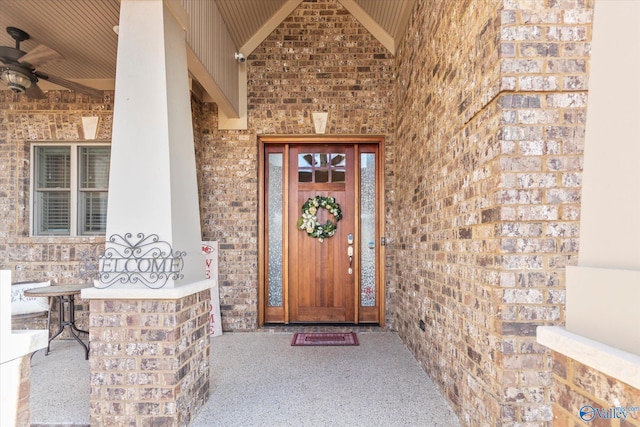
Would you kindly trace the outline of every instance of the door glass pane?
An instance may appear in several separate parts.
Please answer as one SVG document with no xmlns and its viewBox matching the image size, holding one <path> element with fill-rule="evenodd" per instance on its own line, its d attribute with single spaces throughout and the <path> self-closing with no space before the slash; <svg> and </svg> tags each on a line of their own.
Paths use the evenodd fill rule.
<svg viewBox="0 0 640 427">
<path fill-rule="evenodd" d="M 314 155 L 310 153 L 298 154 L 298 182 L 313 182 L 313 167 L 316 163 L 316 159 Z"/>
<path fill-rule="evenodd" d="M 309 153 L 304 153 L 306 154 L 299 154 L 298 157 L 298 164 L 299 168 L 310 168 L 316 165 L 315 157 L 313 154 Z"/>
<path fill-rule="evenodd" d="M 345 154 L 332 154 L 331 157 L 332 155 L 331 163 L 333 167 L 339 167 L 344 168 L 346 165 L 346 158 Z"/>
<path fill-rule="evenodd" d="M 283 248 L 282 244 L 283 234 L 283 184 L 283 153 L 269 153 L 268 158 L 268 182 L 267 186 L 268 192 L 268 217 L 267 221 L 268 231 L 268 306 L 273 307 L 281 307 L 283 303 L 282 287 L 283 283 Z"/>
<path fill-rule="evenodd" d="M 361 245 L 360 249 L 361 259 L 361 306 L 366 307 L 371 307 L 376 306 L 376 257 L 375 244 L 376 240 L 375 215 L 376 198 L 375 179 L 375 153 L 362 153 L 360 161 L 361 167 L 360 175 L 361 189 L 361 198 L 360 202 L 361 206 Z"/>
<path fill-rule="evenodd" d="M 338 183 L 345 182 L 346 175 L 345 170 L 341 170 L 335 169 L 331 171 L 331 182 Z"/>
<path fill-rule="evenodd" d="M 330 155 L 331 157 L 330 166 L 331 178 L 331 182 L 336 183 L 344 183 L 346 178 L 346 155 L 343 153 L 335 153 Z"/>
<path fill-rule="evenodd" d="M 346 179 L 346 155 L 343 153 L 305 153 L 298 155 L 298 182 L 305 183 L 344 183 Z"/>
<path fill-rule="evenodd" d="M 311 170 L 299 170 L 298 177 L 298 181 L 301 182 L 313 182 L 313 174 Z"/>
<path fill-rule="evenodd" d="M 328 170 L 324 169 L 317 169 L 315 173 L 315 181 L 313 182 L 320 183 L 325 183 L 329 182 L 329 179 Z"/>
</svg>

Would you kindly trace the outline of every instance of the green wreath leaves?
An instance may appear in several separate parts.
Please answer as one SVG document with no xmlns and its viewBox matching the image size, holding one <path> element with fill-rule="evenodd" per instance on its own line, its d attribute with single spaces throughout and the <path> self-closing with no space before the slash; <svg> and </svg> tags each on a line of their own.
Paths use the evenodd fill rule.
<svg viewBox="0 0 640 427">
<path fill-rule="evenodd" d="M 334 197 L 315 196 L 314 198 L 310 198 L 302 205 L 302 216 L 298 219 L 297 224 L 298 229 L 306 231 L 309 236 L 316 238 L 321 242 L 325 239 L 334 235 L 337 228 L 337 223 L 342 217 L 342 212 L 338 203 L 337 204 Z M 327 220 L 325 224 L 319 224 L 317 216 L 317 212 L 319 208 L 324 208 L 335 217 L 335 223 Z"/>
</svg>

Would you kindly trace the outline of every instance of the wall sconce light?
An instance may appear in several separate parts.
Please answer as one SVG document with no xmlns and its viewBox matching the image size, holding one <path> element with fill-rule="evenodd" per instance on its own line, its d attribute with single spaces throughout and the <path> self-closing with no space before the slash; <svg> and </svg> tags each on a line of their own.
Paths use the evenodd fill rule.
<svg viewBox="0 0 640 427">
<path fill-rule="evenodd" d="M 3 82 L 13 91 L 16 93 L 22 93 L 26 91 L 32 84 L 31 77 L 26 75 L 19 71 L 8 68 L 1 72 L 2 73 L 0 77 Z"/>
<path fill-rule="evenodd" d="M 324 134 L 326 131 L 326 127 L 328 119 L 328 112 L 313 112 L 312 115 L 313 120 L 315 129 L 315 133 L 320 134 Z"/>
</svg>

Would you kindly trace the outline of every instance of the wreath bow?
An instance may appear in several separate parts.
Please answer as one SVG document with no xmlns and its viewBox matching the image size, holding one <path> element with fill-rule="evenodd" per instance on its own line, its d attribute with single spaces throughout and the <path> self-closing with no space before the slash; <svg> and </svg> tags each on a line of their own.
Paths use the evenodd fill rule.
<svg viewBox="0 0 640 427">
<path fill-rule="evenodd" d="M 305 231 L 310 237 L 317 238 L 321 243 L 324 239 L 334 235 L 337 228 L 337 223 L 342 217 L 342 212 L 338 203 L 337 204 L 334 197 L 315 196 L 314 198 L 310 198 L 303 204 L 301 217 L 297 220 L 297 228 Z M 335 217 L 335 223 L 328 219 L 325 224 L 318 223 L 317 213 L 319 208 L 324 208 Z"/>
</svg>

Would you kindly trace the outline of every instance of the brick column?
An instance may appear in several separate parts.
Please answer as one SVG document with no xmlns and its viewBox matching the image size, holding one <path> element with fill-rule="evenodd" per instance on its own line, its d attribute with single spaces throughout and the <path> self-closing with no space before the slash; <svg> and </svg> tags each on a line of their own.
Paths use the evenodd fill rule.
<svg viewBox="0 0 640 427">
<path fill-rule="evenodd" d="M 206 288 L 190 294 L 159 299 L 133 299 L 93 298 L 90 302 L 91 378 L 90 419 L 91 425 L 101 426 L 118 425 L 153 426 L 184 426 L 189 424 L 197 412 L 209 398 L 209 340 L 208 335 L 210 290 Z M 94 291 L 94 296 L 109 290 Z"/>
</svg>

